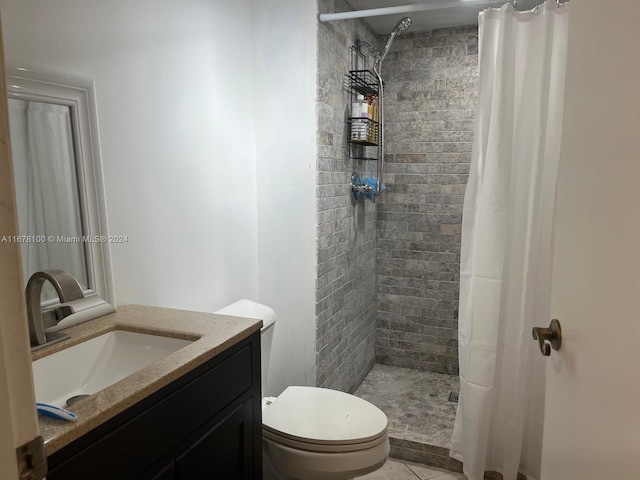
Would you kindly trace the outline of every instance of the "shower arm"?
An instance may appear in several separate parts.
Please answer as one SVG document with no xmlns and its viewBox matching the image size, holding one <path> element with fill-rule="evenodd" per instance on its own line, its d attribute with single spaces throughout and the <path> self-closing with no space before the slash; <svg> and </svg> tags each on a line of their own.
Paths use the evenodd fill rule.
<svg viewBox="0 0 640 480">
<path fill-rule="evenodd" d="M 361 46 L 365 47 L 374 54 L 375 59 L 373 68 L 378 80 L 378 140 L 377 171 L 377 177 L 376 196 L 381 195 L 383 188 L 384 164 L 384 87 L 381 72 L 382 63 L 389 51 L 392 43 L 396 36 L 408 29 L 411 25 L 412 21 L 410 17 L 403 17 L 395 26 L 386 42 L 382 52 L 377 52 L 368 42 L 361 42 L 357 45 L 359 54 Z"/>
<path fill-rule="evenodd" d="M 381 75 L 381 68 L 382 60 L 379 54 L 374 64 L 373 70 L 377 77 L 378 81 L 378 140 L 378 144 L 377 148 L 378 152 L 377 159 L 377 183 L 376 192 L 379 196 L 382 192 L 384 169 L 384 100 L 383 83 Z"/>
</svg>

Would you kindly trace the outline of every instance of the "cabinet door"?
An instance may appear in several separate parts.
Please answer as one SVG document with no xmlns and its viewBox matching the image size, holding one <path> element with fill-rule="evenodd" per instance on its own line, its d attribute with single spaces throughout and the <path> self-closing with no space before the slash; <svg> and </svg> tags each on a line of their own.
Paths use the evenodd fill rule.
<svg viewBox="0 0 640 480">
<path fill-rule="evenodd" d="M 178 458 L 175 464 L 177 480 L 205 479 L 228 480 L 249 480 L 253 478 L 252 406 L 252 401 L 248 400 L 240 406 L 197 441 L 191 448 Z"/>
<path fill-rule="evenodd" d="M 151 480 L 174 480 L 176 479 L 175 472 L 175 466 L 174 462 L 172 462 L 168 465 L 160 472 L 157 475 L 153 476 Z"/>
<path fill-rule="evenodd" d="M 219 362 L 205 364 L 184 379 L 171 384 L 88 434 L 49 458 L 51 470 L 47 475 L 47 480 L 133 480 L 143 475 L 155 464 L 166 456 L 171 455 L 207 423 L 214 421 L 215 416 L 231 405 L 241 405 L 240 397 L 250 391 L 259 392 L 260 384 L 252 376 L 260 378 L 259 362 L 257 368 L 252 363 L 255 358 L 259 359 L 260 351 L 255 352 L 253 345 L 238 346 L 236 351 Z"/>
</svg>

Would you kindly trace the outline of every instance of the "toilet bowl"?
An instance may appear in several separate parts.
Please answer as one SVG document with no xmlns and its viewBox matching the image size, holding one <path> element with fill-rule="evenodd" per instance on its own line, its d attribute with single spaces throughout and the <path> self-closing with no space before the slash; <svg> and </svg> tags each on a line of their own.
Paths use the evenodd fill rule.
<svg viewBox="0 0 640 480">
<path fill-rule="evenodd" d="M 387 433 L 387 417 L 382 411 L 367 401 L 340 391 L 308 386 L 289 386 L 277 397 L 263 398 L 262 407 L 263 429 L 263 480 L 346 480 L 375 471 L 385 463 L 390 449 Z M 216 312 L 218 314 L 263 319 L 261 335 L 263 393 L 267 374 L 275 314 L 269 307 L 247 300 L 241 300 Z"/>
<path fill-rule="evenodd" d="M 289 386 L 271 404 L 263 406 L 263 455 L 265 459 L 264 479 L 345 480 L 374 471 L 385 463 L 389 453 L 389 441 L 387 435 L 387 418 L 383 412 L 368 402 L 352 395 L 328 389 L 300 386 Z"/>
</svg>

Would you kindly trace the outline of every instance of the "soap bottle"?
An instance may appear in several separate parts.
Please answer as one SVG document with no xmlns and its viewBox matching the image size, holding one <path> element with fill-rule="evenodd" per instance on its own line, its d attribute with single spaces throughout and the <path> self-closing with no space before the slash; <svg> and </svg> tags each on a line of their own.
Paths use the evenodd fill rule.
<svg viewBox="0 0 640 480">
<path fill-rule="evenodd" d="M 366 139 L 366 115 L 364 120 L 363 117 L 363 103 L 365 106 L 364 95 L 358 94 L 355 102 L 352 103 L 352 108 L 351 113 L 352 117 L 351 124 L 351 141 L 362 141 Z"/>
<path fill-rule="evenodd" d="M 370 142 L 371 133 L 372 129 L 372 121 L 371 123 L 372 116 L 371 107 L 370 103 L 371 97 L 367 96 L 362 106 L 362 117 L 366 119 L 365 122 L 365 128 L 364 139 L 366 142 Z"/>
<path fill-rule="evenodd" d="M 371 143 L 377 143 L 378 137 L 377 139 L 378 133 L 378 121 L 377 117 L 378 111 L 377 96 L 373 96 L 371 102 L 372 118 L 371 116 L 372 122 Z"/>
</svg>

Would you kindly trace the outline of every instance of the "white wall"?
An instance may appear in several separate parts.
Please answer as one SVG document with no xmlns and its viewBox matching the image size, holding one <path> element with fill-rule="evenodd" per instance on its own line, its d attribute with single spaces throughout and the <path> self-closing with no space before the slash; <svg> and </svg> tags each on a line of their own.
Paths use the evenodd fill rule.
<svg viewBox="0 0 640 480">
<path fill-rule="evenodd" d="M 266 393 L 277 396 L 287 385 L 315 385 L 315 257 L 316 124 L 315 106 L 317 62 L 317 2 L 309 0 L 255 0 L 253 16 L 255 48 L 254 52 L 256 125 L 258 228 L 259 301 L 272 306 L 278 316 Z"/>
<path fill-rule="evenodd" d="M 185 0 L 178 2 L 151 0 L 57 0 L 0 0 L 8 65 L 78 75 L 95 79 L 110 233 L 128 235 L 129 244 L 111 246 L 117 305 L 137 303 L 205 311 L 213 311 L 240 298 L 251 298 L 273 307 L 278 315 L 267 394 L 277 394 L 289 384 L 315 385 L 315 208 L 316 122 L 315 118 L 316 72 L 316 2 L 311 0 Z"/>
<path fill-rule="evenodd" d="M 210 311 L 242 297 L 257 296 L 257 228 L 255 152 L 252 95 L 252 33 L 250 0 L 185 0 L 178 2 L 150 0 L 123 1 L 77 0 L 1 0 L 7 65 L 85 76 L 95 80 L 110 233 L 128 235 L 129 244 L 111 246 L 117 304 L 138 303 Z"/>
</svg>

